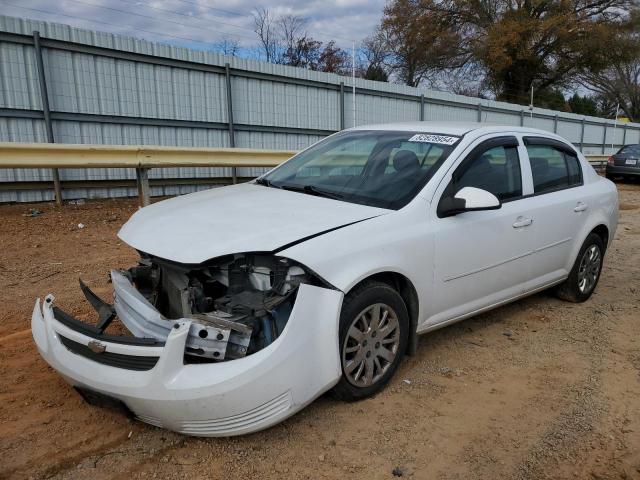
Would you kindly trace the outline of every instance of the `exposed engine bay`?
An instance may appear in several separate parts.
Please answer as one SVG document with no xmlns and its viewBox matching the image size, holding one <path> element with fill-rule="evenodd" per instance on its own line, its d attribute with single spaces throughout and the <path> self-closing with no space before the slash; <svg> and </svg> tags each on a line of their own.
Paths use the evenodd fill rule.
<svg viewBox="0 0 640 480">
<path fill-rule="evenodd" d="M 283 331 L 291 313 L 298 287 L 302 283 L 321 285 L 323 282 L 292 260 L 267 253 L 249 253 L 224 256 L 200 265 L 182 265 L 142 254 L 138 266 L 112 272 L 116 300 L 115 309 L 122 323 L 137 337 L 149 337 L 165 340 L 176 319 L 188 319 L 192 322 L 185 350 L 186 362 L 217 361 L 240 358 L 258 351 L 272 343 Z M 125 301 L 119 298 L 119 284 L 130 283 L 161 315 L 155 320 L 132 314 Z"/>
</svg>

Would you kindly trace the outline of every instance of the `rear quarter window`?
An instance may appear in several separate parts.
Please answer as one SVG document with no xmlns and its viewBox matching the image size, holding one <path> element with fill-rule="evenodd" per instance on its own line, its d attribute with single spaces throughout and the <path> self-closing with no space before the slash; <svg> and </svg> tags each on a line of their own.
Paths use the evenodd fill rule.
<svg viewBox="0 0 640 480">
<path fill-rule="evenodd" d="M 579 185 L 583 183 L 582 172 L 579 160 L 576 156 L 571 155 L 564 153 L 565 158 L 567 165 L 569 176 L 569 183 L 571 186 L 575 185 Z"/>
</svg>

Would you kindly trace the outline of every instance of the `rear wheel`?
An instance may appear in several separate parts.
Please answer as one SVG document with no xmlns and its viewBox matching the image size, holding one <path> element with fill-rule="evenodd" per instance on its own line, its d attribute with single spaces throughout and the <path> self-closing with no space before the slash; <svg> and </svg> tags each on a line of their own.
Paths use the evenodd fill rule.
<svg viewBox="0 0 640 480">
<path fill-rule="evenodd" d="M 381 390 L 388 382 L 395 372 L 406 349 L 408 338 L 409 319 L 407 309 L 401 296 L 392 288 L 384 283 L 368 282 L 348 294 L 344 301 L 340 319 L 340 336 L 339 340 L 342 370 L 342 377 L 333 390 L 334 396 L 342 400 L 351 401 L 362 399 L 373 395 Z"/>
<path fill-rule="evenodd" d="M 594 233 L 590 233 L 581 248 L 568 278 L 556 288 L 556 293 L 558 297 L 564 300 L 576 303 L 584 302 L 589 298 L 595 289 L 602 269 L 603 259 L 605 249 L 601 237 Z"/>
</svg>

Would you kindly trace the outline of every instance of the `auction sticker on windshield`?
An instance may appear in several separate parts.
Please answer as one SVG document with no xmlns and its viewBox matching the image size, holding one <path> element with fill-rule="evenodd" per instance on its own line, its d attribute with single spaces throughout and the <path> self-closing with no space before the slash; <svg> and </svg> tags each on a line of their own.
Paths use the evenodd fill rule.
<svg viewBox="0 0 640 480">
<path fill-rule="evenodd" d="M 429 134 L 416 134 L 409 139 L 408 142 L 432 143 L 437 144 L 452 145 L 458 141 L 459 137 L 441 135 Z"/>
</svg>

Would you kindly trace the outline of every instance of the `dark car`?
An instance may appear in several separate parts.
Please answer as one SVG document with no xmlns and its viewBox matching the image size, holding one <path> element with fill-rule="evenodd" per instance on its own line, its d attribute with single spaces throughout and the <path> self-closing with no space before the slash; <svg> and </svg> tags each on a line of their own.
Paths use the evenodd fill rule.
<svg viewBox="0 0 640 480">
<path fill-rule="evenodd" d="M 640 144 L 623 146 L 617 153 L 609 157 L 606 169 L 606 177 L 610 179 L 617 177 L 631 177 L 640 178 Z"/>
</svg>

